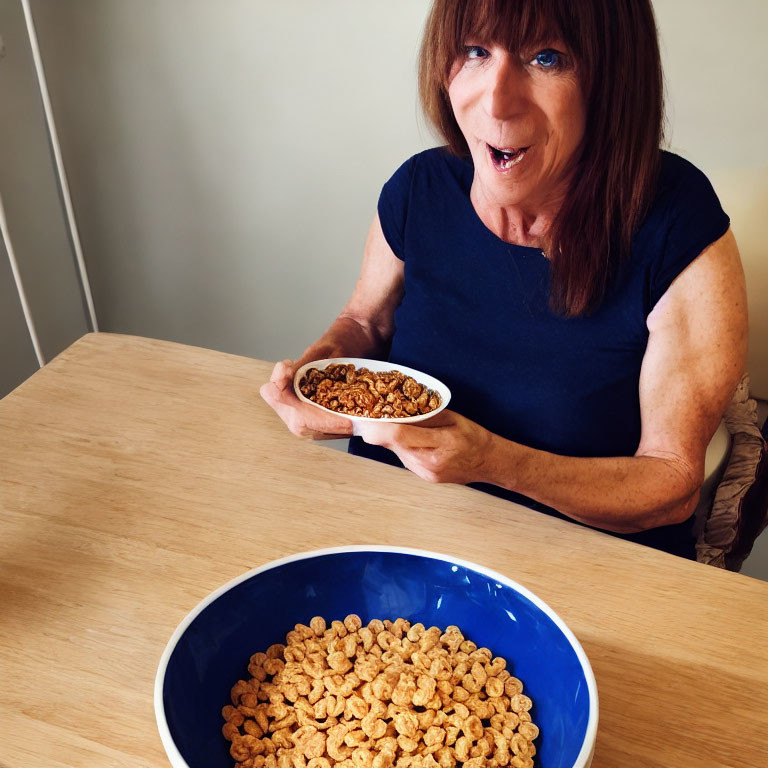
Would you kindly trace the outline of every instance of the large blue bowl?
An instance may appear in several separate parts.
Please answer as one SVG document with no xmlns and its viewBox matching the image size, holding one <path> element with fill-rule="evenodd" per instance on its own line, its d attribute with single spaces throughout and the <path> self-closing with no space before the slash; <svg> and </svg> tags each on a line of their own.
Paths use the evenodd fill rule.
<svg viewBox="0 0 768 768">
<path fill-rule="evenodd" d="M 270 563 L 249 572 L 218 589 L 194 608 L 175 631 L 162 657 L 155 682 L 155 711 L 162 740 L 173 768 L 232 768 L 234 762 L 221 732 L 221 708 L 229 702 L 229 690 L 238 679 L 248 679 L 247 665 L 251 654 L 285 640 L 286 632 L 318 615 L 330 621 L 356 612 L 362 620 L 403 618 L 429 626 L 458 625 L 468 639 L 507 659 L 510 671 L 524 682 L 524 692 L 533 699 L 532 719 L 541 728 L 535 761 L 537 768 L 585 768 L 591 764 L 597 728 L 598 710 L 596 682 L 585 652 L 562 620 L 534 594 L 502 575 L 465 561 L 424 551 L 384 547 L 345 547 L 304 553 Z"/>
</svg>

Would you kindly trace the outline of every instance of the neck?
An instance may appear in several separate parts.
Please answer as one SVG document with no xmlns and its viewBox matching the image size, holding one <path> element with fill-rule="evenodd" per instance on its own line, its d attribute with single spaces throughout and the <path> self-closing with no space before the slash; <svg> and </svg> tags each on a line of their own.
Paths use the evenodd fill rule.
<svg viewBox="0 0 768 768">
<path fill-rule="evenodd" d="M 537 205 L 529 205 L 505 204 L 487 191 L 475 178 L 470 191 L 470 199 L 476 212 L 485 226 L 501 239 L 509 243 L 529 247 L 544 249 L 549 231 L 562 202 L 562 197 Z"/>
</svg>

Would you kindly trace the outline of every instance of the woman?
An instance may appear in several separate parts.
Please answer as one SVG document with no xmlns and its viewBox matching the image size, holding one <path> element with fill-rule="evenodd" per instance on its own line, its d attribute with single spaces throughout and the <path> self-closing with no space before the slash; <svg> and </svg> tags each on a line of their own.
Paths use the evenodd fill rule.
<svg viewBox="0 0 768 768">
<path fill-rule="evenodd" d="M 351 441 L 350 452 L 402 465 L 430 482 L 478 483 L 482 489 L 685 557 L 694 557 L 693 516 L 703 478 L 706 447 L 743 372 L 746 352 L 746 305 L 743 273 L 729 222 L 705 176 L 688 162 L 661 149 L 662 81 L 655 25 L 650 0 L 436 0 L 428 20 L 420 58 L 420 93 L 425 112 L 448 145 L 410 158 L 384 186 L 367 240 L 360 278 L 349 302 L 329 330 L 296 361 L 279 362 L 261 393 L 295 434 L 317 438 L 350 435 L 351 422 L 297 402 L 291 387 L 293 371 L 307 360 L 345 356 L 387 358 L 437 376 L 452 389 L 451 409 L 420 425 L 365 424 Z"/>
</svg>

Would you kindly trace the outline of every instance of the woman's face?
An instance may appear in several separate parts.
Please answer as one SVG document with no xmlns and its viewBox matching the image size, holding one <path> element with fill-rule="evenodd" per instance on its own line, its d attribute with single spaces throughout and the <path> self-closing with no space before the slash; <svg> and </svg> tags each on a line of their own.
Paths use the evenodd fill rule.
<svg viewBox="0 0 768 768">
<path fill-rule="evenodd" d="M 522 54 L 513 54 L 498 45 L 483 46 L 469 40 L 462 55 L 451 70 L 448 91 L 455 117 L 469 147 L 475 167 L 474 182 L 488 204 L 536 209 L 557 204 L 565 193 L 574 158 L 584 135 L 585 125 L 584 99 L 573 61 L 560 42 Z"/>
</svg>

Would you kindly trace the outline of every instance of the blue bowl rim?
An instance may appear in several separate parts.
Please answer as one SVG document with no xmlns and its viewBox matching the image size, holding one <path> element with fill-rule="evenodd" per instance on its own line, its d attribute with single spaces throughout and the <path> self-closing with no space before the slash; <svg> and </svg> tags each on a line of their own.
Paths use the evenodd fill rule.
<svg viewBox="0 0 768 768">
<path fill-rule="evenodd" d="M 292 562 L 335 554 L 355 552 L 377 552 L 413 555 L 451 563 L 477 572 L 514 589 L 533 603 L 553 621 L 564 634 L 576 654 L 585 677 L 589 694 L 589 712 L 587 726 L 581 748 L 572 768 L 586 768 L 590 765 L 595 746 L 598 722 L 598 695 L 596 681 L 591 665 L 585 652 L 574 634 L 557 613 L 535 594 L 520 584 L 498 572 L 472 562 L 448 555 L 421 549 L 380 545 L 349 545 L 301 552 L 265 563 L 236 577 L 212 592 L 195 606 L 178 625 L 167 644 L 159 662 L 154 685 L 154 708 L 160 736 L 167 755 L 174 768 L 191 768 L 178 749 L 171 734 L 165 714 L 163 699 L 163 686 L 168 663 L 177 643 L 193 620 L 210 604 L 232 588 L 256 575 Z"/>
</svg>

